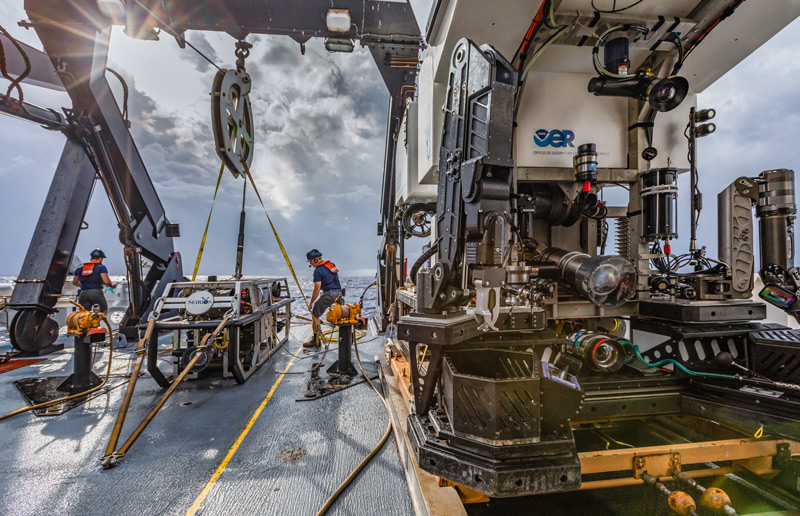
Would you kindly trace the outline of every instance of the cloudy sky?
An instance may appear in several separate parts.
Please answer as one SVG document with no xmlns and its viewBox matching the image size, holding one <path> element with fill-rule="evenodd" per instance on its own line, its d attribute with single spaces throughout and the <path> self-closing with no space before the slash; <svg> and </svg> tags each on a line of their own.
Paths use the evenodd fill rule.
<svg viewBox="0 0 800 516">
<path fill-rule="evenodd" d="M 374 274 L 384 142 L 388 95 L 369 54 L 362 49 L 352 54 L 327 54 L 319 41 L 309 41 L 305 56 L 300 55 L 298 44 L 286 37 L 249 37 L 255 46 L 247 65 L 254 80 L 253 101 L 256 123 L 256 150 L 252 170 L 288 251 L 303 275 L 305 250 L 315 246 L 337 263 L 345 275 Z M 160 42 L 135 41 L 115 29 L 112 39 L 109 65 L 124 76 L 129 86 L 132 133 L 170 219 L 181 224 L 181 236 L 176 245 L 185 258 L 189 274 L 204 228 L 219 167 L 209 126 L 209 89 L 216 70 L 192 51 L 179 49 L 172 38 L 165 35 Z M 715 198 L 719 190 L 740 175 L 752 175 L 769 168 L 800 168 L 796 148 L 800 139 L 800 100 L 796 87 L 800 74 L 800 21 L 795 21 L 700 96 L 699 107 L 717 107 L 717 133 L 700 143 L 701 186 L 707 195 L 700 237 L 716 252 Z M 4 237 L 0 246 L 0 275 L 19 271 L 64 142 L 63 136 L 8 117 L 0 117 L 0 220 Z M 218 197 L 200 274 L 232 274 L 242 183 L 226 173 Z M 249 195 L 244 274 L 286 274 L 283 260 L 253 195 Z M 86 219 L 90 228 L 82 233 L 77 252 L 84 257 L 96 246 L 106 249 L 112 274 L 124 273 L 115 220 L 104 195 L 97 189 Z M 190 32 L 186 37 L 222 67 L 234 66 L 233 39 L 223 34 Z M 0 0 L 0 23 L 20 40 L 40 48 L 35 32 L 19 28 L 15 22 L 26 17 L 20 0 Z M 25 99 L 48 107 L 69 106 L 67 95 L 27 85 Z M 418 18 L 426 21 L 430 0 L 412 1 Z M 121 100 L 121 92 L 112 76 L 109 80 Z"/>
</svg>

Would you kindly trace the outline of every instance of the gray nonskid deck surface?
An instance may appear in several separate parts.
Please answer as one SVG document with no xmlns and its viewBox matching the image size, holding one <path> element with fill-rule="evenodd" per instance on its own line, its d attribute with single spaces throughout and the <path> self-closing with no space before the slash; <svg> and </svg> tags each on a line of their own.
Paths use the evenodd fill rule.
<svg viewBox="0 0 800 516">
<path fill-rule="evenodd" d="M 40 418 L 27 413 L 0 423 L 0 514 L 19 515 L 59 514 L 96 515 L 185 514 L 279 377 L 267 363 L 243 385 L 219 378 L 188 382 L 180 386 L 116 469 L 103 471 L 99 465 L 125 389 L 124 385 L 61 416 Z M 293 400 L 306 381 L 306 375 L 286 375 L 197 513 L 204 515 L 313 515 L 331 493 L 381 438 L 388 421 L 379 399 L 365 383 L 315 401 L 298 403 Z M 330 515 L 409 515 L 413 513 L 400 462 L 393 445 L 389 442 L 331 509 Z M 70 348 L 39 364 L 0 374 L 0 414 L 19 408 L 23 402 L 12 382 L 18 378 L 68 374 L 72 353 Z M 122 436 L 123 441 L 164 392 L 149 378 L 140 378 Z M 276 370 L 282 371 L 309 328 L 294 328 L 292 340 L 272 357 Z M 278 457 L 283 448 L 305 448 L 306 456 L 294 462 L 285 462 Z M 370 358 L 382 348 L 382 338 L 363 344 L 362 359 Z M 306 371 L 314 359 L 296 360 L 289 371 Z M 130 358 L 122 354 L 114 358 L 114 367 L 123 366 Z M 97 371 L 107 362 L 98 359 Z M 325 362 L 336 358 L 332 350 Z"/>
</svg>

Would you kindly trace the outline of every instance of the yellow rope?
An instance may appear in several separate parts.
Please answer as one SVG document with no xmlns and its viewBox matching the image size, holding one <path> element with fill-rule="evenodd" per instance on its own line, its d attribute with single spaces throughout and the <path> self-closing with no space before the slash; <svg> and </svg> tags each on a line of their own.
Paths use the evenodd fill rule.
<svg viewBox="0 0 800 516">
<path fill-rule="evenodd" d="M 194 269 L 192 276 L 193 283 L 196 279 L 203 253 L 212 214 L 216 198 L 225 166 L 222 162 L 220 169 L 219 175 L 217 180 L 214 194 L 212 202 L 204 232 L 198 252 Z"/>
<path fill-rule="evenodd" d="M 268 212 L 258 189 L 255 183 L 246 161 L 243 160 L 242 163 L 247 176 L 255 192 L 264 211 L 277 242 L 297 287 L 305 302 L 307 300 L 291 262 Z M 196 280 L 199 267 L 204 249 L 211 218 L 216 198 L 221 180 L 225 167 L 224 163 L 220 166 L 220 170 L 216 185 L 211 207 L 198 253 L 192 277 L 192 281 Z"/>
<path fill-rule="evenodd" d="M 248 178 L 263 208 L 274 235 L 282 253 L 287 265 L 289 268 L 297 287 L 306 302 L 306 297 L 301 287 L 291 262 L 279 236 L 273 223 L 251 174 L 247 164 L 243 159 L 242 163 Z"/>
</svg>

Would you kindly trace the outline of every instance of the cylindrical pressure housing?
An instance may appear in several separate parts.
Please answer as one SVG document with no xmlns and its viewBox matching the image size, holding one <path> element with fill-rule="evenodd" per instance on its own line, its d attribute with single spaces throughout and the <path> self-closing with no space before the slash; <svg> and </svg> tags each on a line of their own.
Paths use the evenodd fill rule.
<svg viewBox="0 0 800 516">
<path fill-rule="evenodd" d="M 795 202 L 794 179 L 794 174 L 792 170 L 780 169 L 765 171 L 760 174 L 759 193 L 756 209 L 756 215 L 759 219 L 761 266 L 762 271 L 767 264 L 775 264 L 787 270 L 794 266 L 794 249 L 793 222 L 797 211 Z"/>
<path fill-rule="evenodd" d="M 660 168 L 650 170 L 642 174 L 642 188 L 641 192 L 643 221 L 643 237 L 651 241 L 657 240 L 674 239 L 678 238 L 677 227 L 677 168 Z"/>
<path fill-rule="evenodd" d="M 612 336 L 586 331 L 579 331 L 569 337 L 565 346 L 565 351 L 581 358 L 590 369 L 606 373 L 613 373 L 622 368 L 625 362 L 625 353 L 623 345 Z"/>
<path fill-rule="evenodd" d="M 573 161 L 575 177 L 576 181 L 581 182 L 593 182 L 597 180 L 597 159 L 596 144 L 589 143 L 578 146 L 578 153 L 574 156 Z"/>
<path fill-rule="evenodd" d="M 561 278 L 575 287 L 579 294 L 586 296 L 595 305 L 606 308 L 615 308 L 629 301 L 635 296 L 638 274 L 632 263 L 627 259 L 617 256 L 592 256 L 577 251 L 573 252 L 553 247 L 545 250 L 541 255 L 547 260 L 557 265 L 561 272 Z"/>
<path fill-rule="evenodd" d="M 604 51 L 604 66 L 608 70 L 621 75 L 626 75 L 631 63 L 629 57 L 629 40 L 625 37 L 619 37 L 605 42 Z"/>
</svg>

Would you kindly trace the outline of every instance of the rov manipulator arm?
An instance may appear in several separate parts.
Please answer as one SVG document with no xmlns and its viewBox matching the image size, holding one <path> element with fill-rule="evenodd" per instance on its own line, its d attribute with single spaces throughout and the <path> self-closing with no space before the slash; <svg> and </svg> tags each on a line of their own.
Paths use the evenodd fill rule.
<svg viewBox="0 0 800 516">
<path fill-rule="evenodd" d="M 114 98 L 105 76 L 111 22 L 98 12 L 96 4 L 81 4 L 80 10 L 75 3 L 27 0 L 25 7 L 34 28 L 72 100 L 73 108 L 68 112 L 69 128 L 65 130 L 67 140 L 14 290 L 9 306 L 18 310 L 10 329 L 12 342 L 18 350 L 37 352 L 50 346 L 58 336 L 58 325 L 49 318 L 66 278 L 96 177 L 100 178 L 119 223 L 121 241 L 125 247 L 125 259 L 130 282 L 131 304 L 121 326 L 121 332 L 133 334 L 140 320 L 145 317 L 167 283 L 183 277 L 180 257 L 174 250 L 172 236 L 178 236 L 178 225 L 170 223 Z M 143 277 L 141 264 L 142 256 L 153 262 L 150 271 Z"/>
<path fill-rule="evenodd" d="M 461 280 L 464 266 L 479 265 L 498 269 L 502 264 L 502 256 L 494 250 L 500 248 L 504 229 L 503 216 L 509 213 L 513 163 L 512 148 L 513 108 L 517 85 L 517 71 L 489 44 L 478 48 L 471 40 L 461 39 L 452 53 L 440 155 L 437 207 L 437 233 L 439 239 L 436 264 L 429 270 L 420 271 L 416 279 L 420 311 L 434 313 L 462 303 L 466 296 Z"/>
</svg>

